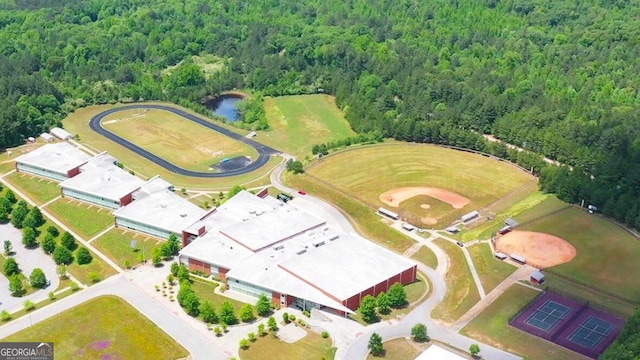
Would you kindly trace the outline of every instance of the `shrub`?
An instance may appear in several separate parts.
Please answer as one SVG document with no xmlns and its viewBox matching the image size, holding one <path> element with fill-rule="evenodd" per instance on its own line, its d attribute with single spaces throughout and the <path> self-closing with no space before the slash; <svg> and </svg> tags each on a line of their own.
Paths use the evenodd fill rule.
<svg viewBox="0 0 640 360">
<path fill-rule="evenodd" d="M 81 247 L 77 250 L 76 255 L 77 262 L 79 265 L 90 264 L 93 258 L 89 250 L 85 247 Z"/>
<path fill-rule="evenodd" d="M 0 320 L 4 322 L 6 322 L 10 320 L 11 318 L 11 314 L 6 310 L 2 310 L 4 311 L 0 312 Z"/>
<path fill-rule="evenodd" d="M 323 338 L 325 339 L 329 337 L 329 333 L 325 331 L 324 330 L 321 334 L 322 338 Z"/>
<path fill-rule="evenodd" d="M 35 305 L 32 301 L 28 300 L 27 299 L 24 303 L 24 309 L 28 312 L 29 312 L 35 309 Z"/>
<path fill-rule="evenodd" d="M 70 285 L 70 289 L 74 292 L 78 291 L 80 288 L 78 284 L 74 282 L 73 281 Z"/>
</svg>

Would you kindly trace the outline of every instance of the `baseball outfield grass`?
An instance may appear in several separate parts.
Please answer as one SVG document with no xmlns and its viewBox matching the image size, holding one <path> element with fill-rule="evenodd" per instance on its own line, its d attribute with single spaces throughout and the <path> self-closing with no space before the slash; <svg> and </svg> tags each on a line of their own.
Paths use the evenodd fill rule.
<svg viewBox="0 0 640 360">
<path fill-rule="evenodd" d="M 188 354 L 186 350 L 172 339 L 155 324 L 142 315 L 122 299 L 112 296 L 103 296 L 89 301 L 65 312 L 12 335 L 2 340 L 7 341 L 31 341 L 35 342 L 50 341 L 56 343 L 54 347 L 56 358 L 67 359 L 77 358 L 94 359 L 169 359 L 187 358 Z"/>
<path fill-rule="evenodd" d="M 490 248 L 489 244 L 476 244 L 467 248 L 473 261 L 485 292 L 488 293 L 513 273 L 517 268 L 514 266 L 502 261 L 495 259 Z"/>
<path fill-rule="evenodd" d="M 171 112 L 157 109 L 136 109 L 134 110 L 126 110 L 109 115 L 102 120 L 102 126 L 117 135 L 157 155 L 182 168 L 197 171 L 205 172 L 225 158 L 234 158 L 240 156 L 247 156 L 255 159 L 258 154 L 256 150 L 247 145 L 216 132 Z"/>
<path fill-rule="evenodd" d="M 248 188 L 269 184 L 268 172 L 280 162 L 280 158 L 272 157 L 268 164 L 253 172 L 237 176 L 213 179 L 207 178 L 197 178 L 187 177 L 173 173 L 96 133 L 89 126 L 89 120 L 100 112 L 124 105 L 119 105 L 110 105 L 92 106 L 78 109 L 63 120 L 64 128 L 71 133 L 78 136 L 82 145 L 96 152 L 107 151 L 136 174 L 146 178 L 158 175 L 178 187 L 205 189 L 226 189 L 238 185 L 243 185 Z M 194 151 L 193 142 L 186 142 L 179 145 L 177 152 L 189 152 Z M 214 122 L 218 125 L 245 136 L 247 131 L 236 128 L 221 122 Z M 191 113 L 206 119 L 201 115 L 177 105 L 164 103 L 144 103 L 148 104 L 156 104 L 169 105 L 181 110 Z M 203 133 L 209 133 L 214 131 L 203 128 Z M 216 161 L 210 153 L 211 164 Z M 119 112 L 113 115 L 118 116 Z"/>
<path fill-rule="evenodd" d="M 307 169 L 307 173 L 313 177 L 330 184 L 374 208 L 382 206 L 400 214 L 404 217 L 411 216 L 424 217 L 431 209 L 423 209 L 421 201 L 402 201 L 398 208 L 390 207 L 378 198 L 382 193 L 404 187 L 429 187 L 447 190 L 468 198 L 472 202 L 460 209 L 436 206 L 440 211 L 431 211 L 430 216 L 437 219 L 440 227 L 446 225 L 460 216 L 471 211 L 482 209 L 535 181 L 533 176 L 507 163 L 479 155 L 426 144 L 412 144 L 390 141 L 383 144 L 368 146 L 356 147 L 327 156 L 316 162 Z M 426 205 L 437 205 L 439 201 L 430 201 Z"/>
<path fill-rule="evenodd" d="M 573 245 L 577 251 L 576 257 L 570 262 L 552 267 L 550 270 L 568 278 L 625 298 L 640 304 L 640 278 L 629 274 L 640 274 L 640 263 L 637 258 L 640 253 L 640 240 L 619 226 L 605 219 L 575 207 L 569 207 L 562 210 L 524 224 L 522 230 L 543 232 L 563 238 Z"/>
<path fill-rule="evenodd" d="M 447 289 L 444 300 L 435 307 L 431 314 L 432 317 L 447 322 L 452 323 L 458 319 L 463 315 L 481 299 L 476 286 L 473 281 L 472 275 L 463 253 L 460 248 L 453 243 L 443 239 L 436 239 L 433 242 L 444 250 L 449 257 L 449 269 L 445 276 L 445 280 Z"/>
<path fill-rule="evenodd" d="M 530 334 L 512 327 L 508 325 L 509 318 L 517 313 L 539 294 L 538 292 L 524 286 L 514 284 L 509 288 L 463 329 L 461 333 L 483 342 L 520 355 L 527 359 L 545 359 L 552 360 L 575 359 L 587 359 L 582 356 L 555 344 L 543 340 Z"/>
<path fill-rule="evenodd" d="M 350 127 L 341 110 L 337 108 L 333 97 L 326 95 L 296 95 L 271 98 L 265 99 L 265 109 L 271 130 L 264 132 L 260 132 L 256 140 L 299 158 L 311 155 L 311 150 L 313 145 L 345 138 L 356 135 Z"/>
</svg>

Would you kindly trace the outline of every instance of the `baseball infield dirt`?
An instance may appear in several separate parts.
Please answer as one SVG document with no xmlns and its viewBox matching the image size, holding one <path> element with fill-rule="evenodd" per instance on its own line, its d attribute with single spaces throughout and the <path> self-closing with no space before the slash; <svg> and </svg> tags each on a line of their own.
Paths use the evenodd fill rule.
<svg viewBox="0 0 640 360">
<path fill-rule="evenodd" d="M 520 231 L 516 230 L 509 233 L 498 238 L 496 242 L 496 249 L 508 255 L 514 253 L 524 256 L 528 264 L 541 268 L 545 268 L 569 262 L 576 256 L 576 251 L 575 247 L 565 240 L 559 237 L 540 232 Z"/>
<path fill-rule="evenodd" d="M 422 195 L 426 195 L 450 204 L 453 208 L 458 209 L 462 208 L 471 202 L 465 197 L 453 192 L 444 189 L 428 187 L 404 187 L 390 190 L 385 192 L 379 196 L 379 200 L 392 207 L 399 207 L 400 203 L 415 196 Z"/>
</svg>

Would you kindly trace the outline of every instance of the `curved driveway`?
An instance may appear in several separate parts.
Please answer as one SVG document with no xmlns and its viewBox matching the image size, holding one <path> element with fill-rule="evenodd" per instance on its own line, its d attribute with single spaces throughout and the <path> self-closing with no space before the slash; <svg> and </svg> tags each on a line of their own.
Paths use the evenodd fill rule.
<svg viewBox="0 0 640 360">
<path fill-rule="evenodd" d="M 244 174 L 256 170 L 265 165 L 269 161 L 270 155 L 281 153 L 275 149 L 261 144 L 194 115 L 170 106 L 163 105 L 141 104 L 136 105 L 130 105 L 107 110 L 92 117 L 89 124 L 92 130 L 107 138 L 170 171 L 178 174 L 192 177 L 207 178 L 217 178 L 234 176 Z M 247 166 L 240 169 L 219 173 L 201 172 L 193 171 L 181 168 L 158 156 L 109 131 L 102 127 L 101 121 L 107 116 L 117 112 L 131 109 L 152 109 L 168 111 L 185 118 L 235 140 L 242 142 L 254 148 L 258 153 L 257 159 Z"/>
</svg>

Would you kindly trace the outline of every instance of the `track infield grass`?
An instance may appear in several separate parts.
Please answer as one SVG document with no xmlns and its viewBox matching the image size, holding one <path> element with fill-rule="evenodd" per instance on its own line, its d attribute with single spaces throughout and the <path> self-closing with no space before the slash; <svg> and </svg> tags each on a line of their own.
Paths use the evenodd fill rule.
<svg viewBox="0 0 640 360">
<path fill-rule="evenodd" d="M 291 344 L 284 342 L 268 333 L 263 337 L 257 337 L 256 341 L 251 343 L 247 350 L 239 350 L 241 360 L 256 360 L 269 359 L 288 360 L 311 359 L 323 359 L 330 360 L 334 359 L 336 350 L 332 345 L 332 338 L 323 339 L 321 335 L 315 333 L 309 330 L 305 330 L 308 334 L 301 339 Z M 294 326 L 292 323 L 287 326 Z"/>
<path fill-rule="evenodd" d="M 14 186 L 20 191 L 26 194 L 28 197 L 39 205 L 41 205 L 61 195 L 61 190 L 58 186 L 58 182 L 24 173 L 13 173 L 2 179 Z"/>
<path fill-rule="evenodd" d="M 514 272 L 518 268 L 503 261 L 498 260 L 493 256 L 490 245 L 482 243 L 467 247 L 481 281 L 483 288 L 487 294 L 491 291 Z"/>
<path fill-rule="evenodd" d="M 425 246 L 421 246 L 412 256 L 412 258 L 424 264 L 433 269 L 437 268 L 438 262 L 437 258 L 435 254 L 432 250 Z"/>
<path fill-rule="evenodd" d="M 63 121 L 65 129 L 71 133 L 79 136 L 81 144 L 96 152 L 107 151 L 129 169 L 145 178 L 149 178 L 158 175 L 179 188 L 183 187 L 203 189 L 214 189 L 229 188 L 239 184 L 249 188 L 269 184 L 268 174 L 282 159 L 273 156 L 266 165 L 257 170 L 247 174 L 223 178 L 200 178 L 186 177 L 169 171 L 106 138 L 95 132 L 89 126 L 89 121 L 93 116 L 110 109 L 124 106 L 125 104 L 102 105 L 80 108 L 66 117 Z M 157 102 L 152 102 L 143 104 L 157 104 L 171 106 L 183 111 L 193 114 L 239 134 L 246 135 L 247 131 L 207 118 L 190 110 L 174 104 Z M 204 129 L 210 132 L 214 130 Z"/>
<path fill-rule="evenodd" d="M 341 192 L 304 174 L 298 175 L 294 175 L 290 173 L 285 173 L 283 180 L 286 184 L 294 188 L 303 189 L 309 193 L 322 199 L 336 206 L 353 225 L 356 230 L 365 237 L 397 252 L 402 253 L 414 244 L 414 241 L 388 225 L 387 220 L 380 217 L 374 210 L 355 199 L 348 194 Z"/>
<path fill-rule="evenodd" d="M 73 358 L 148 359 L 172 359 L 185 358 L 189 355 L 186 350 L 172 339 L 157 326 L 137 311 L 125 301 L 114 296 L 105 296 L 93 299 L 51 318 L 3 339 L 3 341 L 51 341 L 55 343 L 56 358 L 62 358 L 69 359 Z"/>
<path fill-rule="evenodd" d="M 157 109 L 135 109 L 133 110 L 125 110 L 109 115 L 102 120 L 103 127 L 117 135 L 155 154 L 184 169 L 206 172 L 213 165 L 225 158 L 234 158 L 238 156 L 248 156 L 255 160 L 258 154 L 256 150 L 245 144 L 202 126 L 171 112 Z"/>
<path fill-rule="evenodd" d="M 578 281 L 617 295 L 640 304 L 640 278 L 628 274 L 640 274 L 640 263 L 637 258 L 640 253 L 640 240 L 635 237 L 617 225 L 600 217 L 574 207 L 569 207 L 558 212 L 537 219 L 522 226 L 522 230 L 542 232 L 561 237 L 573 245 L 577 251 L 576 257 L 570 262 L 552 267 L 550 271 Z"/>
<path fill-rule="evenodd" d="M 265 99 L 265 111 L 271 130 L 264 132 L 260 132 L 256 140 L 299 158 L 311 155 L 312 146 L 317 144 L 324 143 L 349 137 L 356 135 L 344 117 L 343 113 L 336 105 L 333 97 L 326 95 L 297 95 L 293 96 L 271 97 Z"/>
<path fill-rule="evenodd" d="M 540 293 L 521 285 L 515 284 L 510 287 L 482 312 L 465 327 L 461 331 L 461 333 L 483 342 L 520 355 L 528 359 L 544 359 L 553 360 L 576 359 L 587 359 L 581 355 L 508 325 L 508 320 L 522 309 Z"/>
<path fill-rule="evenodd" d="M 472 202 L 460 209 L 450 207 L 438 214 L 432 211 L 432 216 L 438 220 L 438 227 L 445 227 L 465 213 L 475 210 L 480 210 L 536 181 L 533 176 L 505 162 L 495 160 L 479 155 L 426 144 L 413 144 L 389 141 L 382 144 L 356 147 L 326 156 L 312 164 L 307 170 L 308 174 L 320 180 L 325 181 L 374 208 L 385 207 L 406 217 L 424 217 L 426 211 L 415 204 L 405 201 L 397 208 L 391 207 L 379 199 L 381 193 L 403 187 L 433 187 L 452 191 L 467 198 Z"/>
<path fill-rule="evenodd" d="M 474 283 L 470 270 L 463 253 L 460 248 L 453 243 L 443 239 L 436 239 L 433 242 L 447 253 L 449 260 L 449 269 L 445 276 L 445 281 L 447 286 L 447 290 L 443 301 L 438 304 L 432 311 L 431 316 L 449 323 L 453 323 L 463 315 L 480 300 L 480 296 Z"/>
<path fill-rule="evenodd" d="M 153 254 L 153 249 L 163 243 L 163 241 L 153 238 L 145 236 L 136 232 L 119 229 L 112 229 L 95 240 L 91 244 L 117 264 L 124 268 L 128 266 L 135 266 L 141 262 L 142 256 L 146 260 L 151 259 Z M 135 249 L 131 247 L 132 240 L 136 240 Z"/>
<path fill-rule="evenodd" d="M 104 208 L 67 198 L 61 198 L 47 205 L 45 209 L 75 232 L 86 240 L 90 239 L 94 236 L 114 223 L 114 217 L 109 209 Z"/>
</svg>

